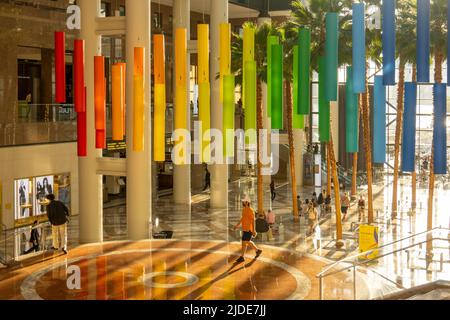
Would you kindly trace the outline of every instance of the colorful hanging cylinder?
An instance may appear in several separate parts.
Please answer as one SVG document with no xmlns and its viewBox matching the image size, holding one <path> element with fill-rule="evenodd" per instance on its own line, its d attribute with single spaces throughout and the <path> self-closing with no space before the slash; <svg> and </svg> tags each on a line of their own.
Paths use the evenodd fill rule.
<svg viewBox="0 0 450 320">
<path fill-rule="evenodd" d="M 210 74 L 209 67 L 209 24 L 199 24 L 198 27 L 198 71 L 199 109 L 199 120 L 201 123 L 201 142 L 200 162 L 210 162 L 210 148 L 209 148 L 211 139 L 210 132 L 210 82 L 209 78 Z"/>
<path fill-rule="evenodd" d="M 55 32 L 54 36 L 55 38 L 55 99 L 56 103 L 66 103 L 66 81 L 65 58 L 65 32 Z"/>
<path fill-rule="evenodd" d="M 447 114 L 447 104 L 446 84 L 434 84 L 433 90 L 434 110 L 434 121 L 433 140 L 434 158 L 433 156 L 434 164 L 434 173 L 443 175 L 447 174 L 447 128 L 446 124 Z"/>
<path fill-rule="evenodd" d="M 94 56 L 94 101 L 95 119 L 96 141 L 96 149 L 102 149 L 106 148 L 106 90 L 105 67 L 105 60 L 103 56 Z"/>
<path fill-rule="evenodd" d="M 76 39 L 74 42 L 74 55 L 73 59 L 74 59 L 73 63 L 74 71 L 74 96 L 75 112 L 85 112 L 84 94 L 85 80 L 84 70 L 85 66 L 85 44 L 84 40 L 80 40 Z"/>
<path fill-rule="evenodd" d="M 123 122 L 123 131 L 125 135 L 126 133 L 126 63 L 122 62 L 116 63 L 121 66 L 122 70 L 122 75 L 123 84 L 122 82 L 123 90 L 123 116 L 122 114 Z"/>
<path fill-rule="evenodd" d="M 310 73 L 311 53 L 310 49 L 311 45 L 311 33 L 310 29 L 304 28 L 299 28 L 299 37 L 298 41 L 299 49 L 299 74 L 298 97 L 299 100 L 298 105 L 298 114 L 303 115 L 309 115 L 310 111 L 310 99 L 311 95 L 310 80 Z"/>
<path fill-rule="evenodd" d="M 304 116 L 297 113 L 299 109 L 298 105 L 299 101 L 298 97 L 299 77 L 299 48 L 296 44 L 293 49 L 293 86 L 292 90 L 293 94 L 292 93 L 293 99 L 293 112 L 292 110 L 293 118 L 293 129 L 304 129 Z"/>
<path fill-rule="evenodd" d="M 417 98 L 417 83 L 407 82 L 405 84 L 405 92 L 404 96 L 405 100 L 404 105 L 403 131 L 402 150 L 402 159 L 401 166 L 403 172 L 415 172 L 415 157 L 416 135 L 416 120 Z"/>
<path fill-rule="evenodd" d="M 417 0 L 417 58 L 416 56 L 417 64 L 417 83 L 430 83 L 430 0 Z"/>
<path fill-rule="evenodd" d="M 354 93 L 355 91 L 353 87 L 354 82 L 352 78 L 354 73 L 353 70 L 353 66 L 349 66 L 347 69 L 346 96 L 346 112 L 345 110 L 346 118 L 345 122 L 346 126 L 346 153 L 359 153 L 359 121 L 358 94 Z"/>
<path fill-rule="evenodd" d="M 154 48 L 153 46 L 154 78 L 154 125 L 153 123 L 154 133 L 153 138 L 154 140 L 153 145 L 154 149 L 153 151 L 154 161 L 159 162 L 165 161 L 165 125 L 166 121 L 165 117 L 166 109 L 166 95 L 165 72 L 165 39 L 163 34 L 155 34 L 153 37 Z"/>
<path fill-rule="evenodd" d="M 395 59 L 396 37 L 395 6 L 396 8 L 395 0 L 383 0 L 382 11 L 382 41 L 383 63 L 383 83 L 385 86 L 396 85 L 395 76 Z"/>
<path fill-rule="evenodd" d="M 256 144 L 256 131 L 257 127 L 256 118 L 256 70 L 256 61 L 247 61 L 244 66 L 245 71 L 247 75 L 245 93 L 246 91 L 245 111 L 244 109 L 245 118 L 246 144 L 252 145 Z"/>
<path fill-rule="evenodd" d="M 243 30 L 243 65 L 242 63 L 243 67 L 247 61 L 252 61 L 254 60 L 255 38 L 255 29 L 252 24 L 248 23 L 244 25 Z M 247 73 L 243 72 L 242 85 L 243 90 L 242 91 L 242 101 L 245 101 L 245 88 L 246 74 Z"/>
<path fill-rule="evenodd" d="M 318 72 L 319 74 L 319 138 L 320 142 L 324 142 L 326 143 L 330 142 L 330 103 L 326 99 L 326 94 L 325 90 L 326 86 L 326 61 L 324 56 L 320 56 L 318 60 L 319 68 Z"/>
<path fill-rule="evenodd" d="M 353 17 L 352 15 L 353 25 L 352 29 L 353 57 L 353 87 L 354 93 L 364 93 L 366 90 L 365 78 L 366 76 L 366 59 L 365 36 L 365 7 L 364 3 L 354 3 L 352 7 L 353 11 Z"/>
<path fill-rule="evenodd" d="M 175 113 L 174 130 L 186 130 L 187 128 L 187 32 L 185 28 L 177 28 L 175 34 L 175 75 L 176 79 L 175 100 Z M 174 163 L 181 165 L 187 164 L 187 141 L 184 141 L 182 137 L 178 137 L 177 141 L 174 141 L 176 150 L 177 149 L 181 151 L 174 154 Z"/>
<path fill-rule="evenodd" d="M 145 63 L 145 48 L 141 47 L 134 47 L 134 69 L 133 73 L 134 95 L 133 99 L 134 103 L 133 105 L 134 109 L 133 122 L 133 151 L 138 152 L 144 151 L 144 143 L 145 103 L 145 82 L 144 77 L 145 73 L 144 69 Z"/>
<path fill-rule="evenodd" d="M 272 109 L 271 104 L 271 95 L 272 75 L 272 70 L 271 72 L 272 66 L 272 45 L 279 44 L 279 38 L 280 37 L 271 35 L 272 36 L 268 36 L 267 43 L 267 117 L 270 118 Z M 297 109 L 296 109 L 294 113 L 297 113 Z M 297 45 L 297 49 L 298 51 L 298 47 Z M 297 72 L 298 74 L 298 69 Z"/>
<path fill-rule="evenodd" d="M 125 133 L 123 124 L 124 106 L 124 98 L 125 88 L 123 85 L 123 79 L 125 76 L 123 72 L 123 67 L 119 64 L 114 64 L 111 69 L 112 85 L 112 141 L 123 141 Z"/>
<path fill-rule="evenodd" d="M 271 106 L 272 110 L 271 115 L 271 125 L 272 129 L 277 130 L 283 130 L 283 46 L 280 44 L 276 44 L 271 47 L 272 55 L 271 82 Z"/>
<path fill-rule="evenodd" d="M 447 65 L 450 60 L 450 32 L 447 32 Z M 450 30 L 450 0 L 448 0 L 447 3 L 447 30 Z M 447 86 L 450 86 L 450 68 L 447 66 Z"/>
<path fill-rule="evenodd" d="M 224 75 L 224 86 L 223 90 L 224 94 L 223 107 L 223 133 L 224 131 L 223 140 L 223 151 L 225 157 L 234 157 L 234 136 L 235 122 L 234 118 L 235 114 L 235 104 L 234 97 L 235 81 L 235 77 L 231 75 Z"/>
<path fill-rule="evenodd" d="M 333 101 L 337 101 L 338 79 L 338 14 L 336 13 L 326 13 L 326 38 L 325 49 L 327 77 L 326 78 L 326 100 L 329 102 Z"/>
<path fill-rule="evenodd" d="M 383 84 L 383 76 L 375 76 L 374 93 L 374 118 L 373 141 L 373 150 L 374 148 L 373 162 L 379 164 L 384 164 L 386 161 L 386 90 Z"/>
<path fill-rule="evenodd" d="M 223 77 L 230 74 L 231 70 L 231 25 L 228 23 L 221 23 L 219 27 L 220 33 L 220 50 L 219 48 L 220 54 L 220 101 L 223 102 Z"/>
<path fill-rule="evenodd" d="M 87 121 L 86 112 L 78 112 L 77 115 L 77 148 L 78 156 L 81 157 L 86 157 L 87 155 Z M 82 91 L 82 105 L 84 105 L 80 107 L 85 109 L 86 105 L 86 92 L 87 90 L 85 86 Z"/>
</svg>

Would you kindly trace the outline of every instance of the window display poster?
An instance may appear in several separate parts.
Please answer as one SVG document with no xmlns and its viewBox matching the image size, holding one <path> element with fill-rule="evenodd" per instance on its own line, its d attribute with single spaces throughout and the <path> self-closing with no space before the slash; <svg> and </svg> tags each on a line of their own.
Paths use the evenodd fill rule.
<svg viewBox="0 0 450 320">
<path fill-rule="evenodd" d="M 30 188 L 29 179 L 21 179 L 15 181 L 15 218 L 16 220 L 30 217 L 32 208 L 32 205 L 30 199 Z"/>
<path fill-rule="evenodd" d="M 46 205 L 48 202 L 46 196 L 50 194 L 54 194 L 54 176 L 44 176 L 35 178 L 35 187 L 36 215 L 41 215 L 46 214 Z"/>
</svg>

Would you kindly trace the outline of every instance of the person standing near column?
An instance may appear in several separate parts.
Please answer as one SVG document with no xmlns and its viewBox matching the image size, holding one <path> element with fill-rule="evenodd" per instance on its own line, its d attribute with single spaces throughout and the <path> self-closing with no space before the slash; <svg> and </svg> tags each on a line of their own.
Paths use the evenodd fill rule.
<svg viewBox="0 0 450 320">
<path fill-rule="evenodd" d="M 241 256 L 237 259 L 236 263 L 241 263 L 245 261 L 244 257 L 248 246 L 250 245 L 256 252 L 256 258 L 260 256 L 262 252 L 252 241 L 252 237 L 256 237 L 255 224 L 255 215 L 253 210 L 250 205 L 250 200 L 247 198 L 243 200 L 243 207 L 241 220 L 239 222 L 234 228 L 235 231 L 242 224 L 242 251 Z"/>
<path fill-rule="evenodd" d="M 50 222 L 52 226 L 52 230 L 53 250 L 58 250 L 61 248 L 65 255 L 67 252 L 67 225 L 69 213 L 68 209 L 62 202 L 55 200 L 55 195 L 50 194 L 45 197 L 50 201 L 47 208 L 47 215 Z"/>
</svg>

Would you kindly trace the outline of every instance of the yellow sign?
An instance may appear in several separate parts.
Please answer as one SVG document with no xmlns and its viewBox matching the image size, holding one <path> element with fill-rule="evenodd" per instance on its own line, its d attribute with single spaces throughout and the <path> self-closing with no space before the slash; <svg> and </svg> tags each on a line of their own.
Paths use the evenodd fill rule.
<svg viewBox="0 0 450 320">
<path fill-rule="evenodd" d="M 113 142 L 107 143 L 107 150 L 110 151 L 119 151 L 127 149 L 125 148 L 127 147 L 125 142 L 123 141 L 119 142 Z"/>
<path fill-rule="evenodd" d="M 359 257 L 362 259 L 369 259 L 367 260 L 373 259 L 377 257 L 380 251 L 373 249 L 378 249 L 379 245 L 379 228 L 374 226 L 366 225 L 361 225 L 359 229 L 359 247 L 360 253 L 367 252 L 367 254 Z"/>
</svg>

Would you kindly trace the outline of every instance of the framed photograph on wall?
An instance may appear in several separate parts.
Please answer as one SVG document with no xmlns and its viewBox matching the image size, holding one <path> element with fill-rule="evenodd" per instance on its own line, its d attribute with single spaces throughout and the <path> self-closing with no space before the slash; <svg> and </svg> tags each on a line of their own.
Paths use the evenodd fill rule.
<svg viewBox="0 0 450 320">
<path fill-rule="evenodd" d="M 41 215 L 46 214 L 46 206 L 48 202 L 46 196 L 50 194 L 54 194 L 54 176 L 45 176 L 41 177 L 34 178 L 34 185 L 35 191 L 34 195 L 35 199 L 35 215 Z"/>
<path fill-rule="evenodd" d="M 16 220 L 28 218 L 32 215 L 32 202 L 30 198 L 31 192 L 30 179 L 21 179 L 15 181 L 15 218 Z"/>
</svg>

